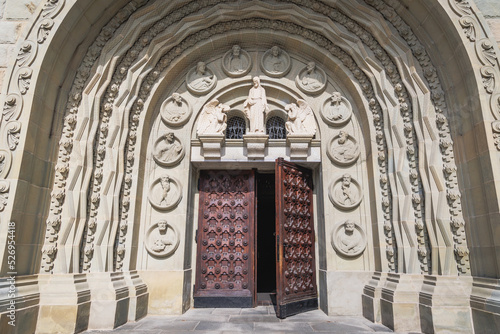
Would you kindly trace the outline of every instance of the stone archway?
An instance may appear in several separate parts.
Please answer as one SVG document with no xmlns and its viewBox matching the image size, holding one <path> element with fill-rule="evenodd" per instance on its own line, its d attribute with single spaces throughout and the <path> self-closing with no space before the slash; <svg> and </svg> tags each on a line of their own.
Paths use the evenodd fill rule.
<svg viewBox="0 0 500 334">
<path fill-rule="evenodd" d="M 116 312 L 130 304 L 130 318 L 143 314 L 132 301 L 146 298 L 143 284 L 134 271 L 141 268 L 141 239 L 146 237 L 140 217 L 144 216 L 145 186 L 137 180 L 147 179 L 148 131 L 152 127 L 172 82 L 177 82 L 200 59 L 220 57 L 234 44 L 245 42 L 244 48 L 258 46 L 267 49 L 278 43 L 306 63 L 312 59 L 336 81 L 342 96 L 352 105 L 361 130 L 355 139 L 367 144 L 358 171 L 367 182 L 364 195 L 372 201 L 360 213 L 370 225 L 369 256 L 354 264 L 335 254 L 333 247 L 323 264 L 324 283 L 346 268 L 364 271 L 365 276 L 374 271 L 394 273 L 402 282 L 415 273 L 415 282 L 422 282 L 424 275 L 470 275 L 465 223 L 481 222 L 481 228 L 467 227 L 470 236 L 491 241 L 482 231 L 490 228 L 494 217 L 481 220 L 484 212 L 493 212 L 498 200 L 486 202 L 489 189 L 496 190 L 497 171 L 490 162 L 499 153 L 494 149 L 477 153 L 472 142 L 487 142 L 492 148 L 497 136 L 497 49 L 477 23 L 476 11 L 465 2 L 452 0 L 442 6 L 432 1 L 408 4 L 408 9 L 391 1 L 369 1 L 361 2 L 340 1 L 334 5 L 311 1 L 236 4 L 223 1 L 190 2 L 182 6 L 151 1 L 114 2 L 106 13 L 118 13 L 113 18 L 90 16 L 98 5 L 92 3 L 82 12 L 80 2 L 51 1 L 40 8 L 8 79 L 2 123 L 2 196 L 5 200 L 1 221 L 22 221 L 35 236 L 20 231 L 20 249 L 31 255 L 21 260 L 18 272 L 25 275 L 41 272 L 40 286 L 51 287 L 51 277 L 59 277 L 75 295 L 90 295 L 72 307 L 78 324 L 77 307 L 90 308 L 90 326 L 114 326 L 127 320 L 98 314 L 102 307 L 113 305 Z M 190 258 L 174 260 L 178 269 L 171 278 L 185 297 L 172 304 L 171 312 L 180 312 L 189 306 Z M 473 273 L 483 277 L 498 275 L 479 258 L 485 252 L 494 252 L 492 247 L 481 248 L 481 242 L 472 241 Z M 444 16 L 445 37 L 438 55 L 427 35 Z M 382 274 L 378 286 L 367 285 L 373 306 L 367 315 L 377 321 L 379 296 L 386 274 Z M 418 328 L 426 312 L 418 313 L 419 290 L 412 290 L 410 303 L 415 307 L 408 326 Z M 327 289 L 322 308 L 329 313 L 342 313 L 333 301 L 335 292 Z M 26 192 L 44 200 L 30 211 L 23 208 Z M 57 292 L 41 294 L 42 311 L 57 302 Z M 73 18 L 79 12 L 87 13 L 99 29 Z M 469 178 L 467 170 L 486 170 L 492 178 Z M 189 183 L 191 171 L 187 168 L 179 181 L 178 188 Z M 181 202 L 183 220 L 189 222 L 189 201 Z M 383 301 L 381 311 L 399 319 L 390 309 L 397 306 Z M 325 223 L 321 242 L 326 244 L 331 227 Z M 82 273 L 82 285 L 75 288 L 73 273 Z M 429 15 L 429 19 L 417 30 L 419 15 Z M 62 40 L 68 49 L 52 57 Z M 406 324 L 393 318 L 392 326 L 402 330 Z M 459 44 L 460 57 L 451 57 L 454 44 Z M 401 283 L 389 293 L 408 292 Z M 99 294 L 104 288 L 114 292 L 111 298 Z M 324 200 L 333 214 L 339 207 Z M 319 195 L 324 199 L 329 190 L 327 184 Z M 70 66 L 74 49 L 78 65 Z M 462 213 L 461 192 L 467 201 Z M 75 47 L 82 41 L 83 53 Z M 79 32 L 90 31 L 87 39 Z M 325 162 L 332 158 L 323 152 Z M 147 270 L 140 274 L 147 281 Z M 459 281 L 471 288 L 466 279 Z M 466 302 L 459 308 L 469 309 Z M 488 208 L 477 204 L 485 201 Z"/>
</svg>

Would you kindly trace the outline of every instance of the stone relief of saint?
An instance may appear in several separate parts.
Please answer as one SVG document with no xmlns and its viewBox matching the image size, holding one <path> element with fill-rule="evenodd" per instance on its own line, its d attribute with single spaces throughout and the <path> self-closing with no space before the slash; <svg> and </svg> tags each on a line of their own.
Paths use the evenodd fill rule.
<svg viewBox="0 0 500 334">
<path fill-rule="evenodd" d="M 223 64 L 223 68 L 226 73 L 231 76 L 240 76 L 246 74 L 250 69 L 251 62 L 250 57 L 239 45 L 233 45 L 232 49 L 225 54 Z"/>
<path fill-rule="evenodd" d="M 229 106 L 220 103 L 217 99 L 213 99 L 204 106 L 201 112 L 200 118 L 198 122 L 197 134 L 200 135 L 214 134 L 219 135 L 223 135 L 225 130 L 227 126 L 227 116 L 226 112 L 230 110 Z"/>
<path fill-rule="evenodd" d="M 265 133 L 265 123 L 264 125 L 265 114 L 269 111 L 269 107 L 268 107 L 265 89 L 261 86 L 260 82 L 260 78 L 256 76 L 253 79 L 253 87 L 250 89 L 248 97 L 244 103 L 244 112 L 246 116 L 249 120 L 250 129 L 249 133 Z"/>
<path fill-rule="evenodd" d="M 333 160 L 341 164 L 345 164 L 353 162 L 358 157 L 359 153 L 357 145 L 349 138 L 349 134 L 345 131 L 340 131 L 338 135 L 338 139 L 333 141 L 331 151 L 331 155 Z"/>
<path fill-rule="evenodd" d="M 278 46 L 274 46 L 265 53 L 263 57 L 261 62 L 261 66 L 264 72 L 272 77 L 276 77 L 284 75 L 290 70 L 290 59 L 287 53 Z"/>
<path fill-rule="evenodd" d="M 344 233 L 339 232 L 339 246 L 345 253 L 349 254 L 353 254 L 358 253 L 362 249 L 363 245 L 363 239 L 361 234 L 356 230 L 354 222 L 350 220 L 346 220 L 344 224 Z"/>
<path fill-rule="evenodd" d="M 351 176 L 348 174 L 344 174 L 342 180 L 341 184 L 335 188 L 335 194 L 334 192 L 335 199 L 338 203 L 344 206 L 350 207 L 357 204 L 359 200 L 359 195 L 357 187 L 351 182 Z"/>
<path fill-rule="evenodd" d="M 209 70 L 208 70 L 205 62 L 199 61 L 193 73 L 188 73 L 188 78 L 187 80 L 188 84 L 188 88 L 196 93 L 205 93 L 214 87 L 216 82 L 216 78 L 214 74 Z"/>
<path fill-rule="evenodd" d="M 163 220 L 158 222 L 158 228 L 152 231 L 149 238 L 151 244 L 150 249 L 157 253 L 162 253 L 169 250 L 167 249 L 172 246 L 176 243 L 175 237 L 175 233 L 169 231 L 168 225 L 167 221 Z"/>
<path fill-rule="evenodd" d="M 316 132 L 316 124 L 313 112 L 310 106 L 303 100 L 299 99 L 296 104 L 294 103 L 286 105 L 285 108 L 288 114 L 288 120 L 285 124 L 288 134 L 301 134 L 314 135 Z"/>
<path fill-rule="evenodd" d="M 185 115 L 186 111 L 185 107 L 183 106 L 183 102 L 181 97 L 179 93 L 173 93 L 171 97 L 171 101 L 170 102 L 165 109 L 164 113 L 163 114 L 164 118 L 174 123 L 179 122 L 181 118 Z"/>
<path fill-rule="evenodd" d="M 160 185 L 161 187 L 160 200 L 159 202 L 160 206 L 163 205 L 168 205 L 168 200 L 170 189 L 171 191 L 170 179 L 168 176 L 164 176 L 160 178 Z"/>
<path fill-rule="evenodd" d="M 296 83 L 301 90 L 307 93 L 317 93 L 321 91 L 325 88 L 326 84 L 326 78 L 324 72 L 316 67 L 315 61 L 310 61 L 307 65 L 305 69 L 303 69 L 297 78 Z"/>
<path fill-rule="evenodd" d="M 340 121 L 346 118 L 350 113 L 350 112 L 346 105 L 343 103 L 341 94 L 338 92 L 334 92 L 330 98 L 330 105 L 327 109 L 327 111 L 324 116 L 331 120 L 336 121 Z"/>
<path fill-rule="evenodd" d="M 163 142 L 160 142 L 156 151 L 155 158 L 160 161 L 164 163 L 170 163 L 176 161 L 182 153 L 183 149 L 182 145 L 176 141 L 173 133 L 167 133 L 161 137 L 163 137 Z"/>
</svg>

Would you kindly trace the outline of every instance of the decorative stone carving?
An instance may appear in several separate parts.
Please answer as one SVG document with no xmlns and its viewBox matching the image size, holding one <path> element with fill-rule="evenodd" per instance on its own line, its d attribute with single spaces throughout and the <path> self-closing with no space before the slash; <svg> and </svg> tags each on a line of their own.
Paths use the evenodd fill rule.
<svg viewBox="0 0 500 334">
<path fill-rule="evenodd" d="M 272 48 L 266 51 L 261 59 L 261 68 L 263 72 L 267 75 L 271 77 L 282 77 L 286 75 L 290 71 L 291 65 L 291 61 L 290 57 L 287 52 L 282 49 L 278 46 L 273 46 Z"/>
<path fill-rule="evenodd" d="M 206 159 L 220 159 L 221 157 L 222 144 L 223 144 L 225 140 L 225 136 L 222 134 L 209 134 L 205 135 L 199 135 L 198 137 L 202 144 L 203 152 L 203 157 Z"/>
<path fill-rule="evenodd" d="M 182 160 L 185 154 L 185 151 L 182 144 L 179 139 L 175 137 L 173 133 L 170 132 L 163 135 L 157 139 L 154 146 L 154 150 L 153 157 L 156 162 L 161 165 L 166 167 L 175 165 Z"/>
<path fill-rule="evenodd" d="M 17 59 L 18 63 L 16 64 L 21 67 L 22 66 L 27 66 L 31 65 L 32 62 L 36 56 L 37 50 L 37 46 L 34 42 L 27 40 L 25 41 L 24 41 L 21 47 L 18 52 Z"/>
<path fill-rule="evenodd" d="M 50 16 L 48 17 L 54 18 L 60 11 L 64 5 L 65 1 L 66 0 L 48 0 L 44 5 L 44 6 L 42 10 L 42 16 L 45 17 Z"/>
<path fill-rule="evenodd" d="M 238 45 L 233 45 L 232 49 L 227 52 L 224 56 L 222 60 L 222 67 L 225 73 L 230 77 L 240 77 L 245 75 L 251 70 L 252 66 L 252 61 L 250 55 Z"/>
<path fill-rule="evenodd" d="M 7 124 L 6 130 L 7 138 L 7 143 L 10 150 L 14 151 L 19 143 L 21 127 L 22 126 L 21 122 L 17 121 L 12 121 Z"/>
<path fill-rule="evenodd" d="M 263 133 L 250 133 L 243 136 L 244 143 L 247 150 L 247 155 L 248 159 L 264 159 L 265 155 L 265 148 L 269 138 L 269 136 Z"/>
<path fill-rule="evenodd" d="M 0 180 L 0 212 L 2 212 L 4 210 L 8 203 L 9 187 L 10 189 L 9 182 L 6 180 Z"/>
<path fill-rule="evenodd" d="M 9 173 L 12 161 L 12 154 L 11 152 L 6 150 L 0 149 L 0 179 L 4 179 L 8 174 Z"/>
<path fill-rule="evenodd" d="M 350 136 L 347 132 L 342 130 L 334 137 L 333 137 L 328 146 L 327 153 L 328 157 L 336 164 L 343 166 L 352 165 L 358 158 L 360 153 L 359 146 L 356 141 L 354 137 Z"/>
<path fill-rule="evenodd" d="M 145 244 L 147 250 L 150 255 L 157 257 L 167 257 L 173 254 L 177 249 L 179 245 L 180 240 L 178 231 L 170 224 L 165 220 L 160 220 L 159 222 L 149 227 L 146 233 Z"/>
<path fill-rule="evenodd" d="M 296 84 L 299 89 L 305 93 L 310 94 L 319 94 L 325 89 L 326 85 L 326 73 L 321 69 L 317 67 L 315 61 L 310 61 L 307 66 L 303 68 L 297 76 L 295 80 Z"/>
<path fill-rule="evenodd" d="M 31 81 L 32 73 L 33 72 L 31 68 L 27 67 L 24 67 L 19 69 L 18 76 L 18 87 L 21 94 L 26 94 L 29 89 Z"/>
<path fill-rule="evenodd" d="M 189 71 L 186 77 L 186 82 L 188 90 L 193 94 L 198 95 L 202 95 L 206 94 L 210 91 L 215 87 L 217 82 L 217 78 L 215 74 L 206 66 L 205 62 L 199 61 L 196 66 Z"/>
<path fill-rule="evenodd" d="M 492 121 L 492 126 L 494 142 L 498 150 L 500 150 L 500 121 L 494 121 L 493 123 Z"/>
<path fill-rule="evenodd" d="M 38 29 L 37 40 L 40 44 L 44 43 L 50 33 L 51 30 L 55 22 L 51 19 L 45 19 L 41 21 Z"/>
<path fill-rule="evenodd" d="M 297 104 L 293 103 L 285 105 L 285 109 L 288 113 L 288 120 L 285 124 L 286 129 L 288 134 L 305 135 L 310 135 L 311 137 L 315 135 L 317 130 L 316 123 L 313 112 L 310 106 L 302 99 L 298 99 Z"/>
<path fill-rule="evenodd" d="M 22 107 L 23 100 L 20 95 L 15 93 L 10 93 L 6 98 L 2 112 L 4 122 L 5 121 L 16 120 L 19 118 Z"/>
<path fill-rule="evenodd" d="M 249 91 L 248 97 L 244 103 L 244 111 L 245 115 L 249 120 L 249 128 L 250 126 L 249 134 L 254 133 L 265 133 L 265 125 L 264 123 L 265 115 L 269 110 L 265 89 L 261 86 L 260 82 L 260 78 L 256 76 L 253 79 L 253 87 Z"/>
<path fill-rule="evenodd" d="M 329 197 L 331 201 L 334 205 L 340 209 L 345 210 L 350 210 L 356 208 L 360 203 L 362 199 L 362 191 L 360 186 L 358 182 L 352 178 L 350 174 L 346 173 L 340 178 L 333 182 L 332 183 L 329 190 Z"/>
<path fill-rule="evenodd" d="M 197 127 L 197 132 L 198 136 L 203 135 L 223 135 L 225 130 L 227 126 L 227 116 L 226 112 L 230 110 L 229 106 L 220 103 L 217 99 L 213 99 L 204 106 L 201 112 Z"/>
<path fill-rule="evenodd" d="M 363 228 L 353 220 L 345 220 L 335 225 L 332 232 L 331 241 L 333 247 L 337 252 L 344 256 L 349 257 L 355 257 L 359 255 L 364 252 L 367 243 L 366 234 Z"/>
<path fill-rule="evenodd" d="M 155 180 L 151 185 L 149 191 L 148 197 L 151 204 L 154 208 L 161 211 L 165 211 L 170 210 L 174 208 L 178 205 L 182 198 L 182 186 L 178 180 L 170 176 L 164 175 Z"/>
<path fill-rule="evenodd" d="M 321 115 L 324 121 L 328 124 L 334 126 L 342 126 L 346 124 L 351 119 L 352 113 L 352 108 L 350 102 L 338 92 L 334 92 L 331 97 L 326 100 L 323 104 L 321 111 Z"/>
<path fill-rule="evenodd" d="M 167 98 L 162 104 L 160 109 L 160 113 L 163 121 L 168 125 L 173 127 L 180 126 L 184 124 L 188 121 L 190 117 L 192 112 L 191 108 L 186 100 L 178 93 L 173 93 L 171 97 Z"/>
</svg>

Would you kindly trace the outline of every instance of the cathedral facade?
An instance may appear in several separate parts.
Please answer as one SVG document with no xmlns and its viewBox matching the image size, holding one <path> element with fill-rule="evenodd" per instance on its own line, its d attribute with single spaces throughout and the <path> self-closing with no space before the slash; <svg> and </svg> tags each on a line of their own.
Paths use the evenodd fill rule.
<svg viewBox="0 0 500 334">
<path fill-rule="evenodd" d="M 0 333 L 75 333 L 90 329 L 111 329 L 149 315 L 180 314 L 194 307 L 256 307 L 264 295 L 274 295 L 280 319 L 317 307 L 329 315 L 360 315 L 398 331 L 476 333 L 500 332 L 500 160 L 500 68 L 498 44 L 491 29 L 500 28 L 500 6 L 493 1 L 451 0 L 269 0 L 178 0 L 45 0 L 27 3 L 4 0 L 2 26 L 23 31 L 8 44 L 1 94 L 0 148 Z"/>
</svg>

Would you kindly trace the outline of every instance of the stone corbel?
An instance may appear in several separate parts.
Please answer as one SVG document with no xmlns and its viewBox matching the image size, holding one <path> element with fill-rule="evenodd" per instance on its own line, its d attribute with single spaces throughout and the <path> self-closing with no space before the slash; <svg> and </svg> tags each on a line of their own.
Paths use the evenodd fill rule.
<svg viewBox="0 0 500 334">
<path fill-rule="evenodd" d="M 307 159 L 309 153 L 309 149 L 312 139 L 314 135 L 312 134 L 287 134 L 287 143 L 290 148 L 290 159 Z"/>
<path fill-rule="evenodd" d="M 248 159 L 264 159 L 265 155 L 265 148 L 269 138 L 269 136 L 265 134 L 261 133 L 250 133 L 243 136 L 244 143 L 247 149 L 247 155 Z"/>
<path fill-rule="evenodd" d="M 203 135 L 197 135 L 202 144 L 203 152 L 202 154 L 205 159 L 221 159 L 222 144 L 224 143 L 225 137 L 223 134 L 205 134 Z"/>
</svg>

